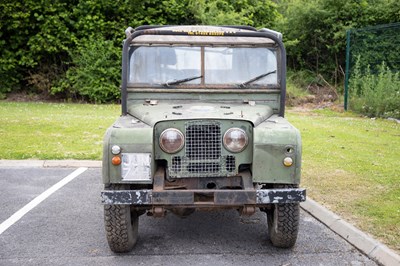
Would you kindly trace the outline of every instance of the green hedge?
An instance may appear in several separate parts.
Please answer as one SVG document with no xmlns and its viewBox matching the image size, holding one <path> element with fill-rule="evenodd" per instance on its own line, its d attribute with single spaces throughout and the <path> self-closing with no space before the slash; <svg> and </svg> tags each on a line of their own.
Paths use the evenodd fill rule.
<svg viewBox="0 0 400 266">
<path fill-rule="evenodd" d="M 377 73 L 372 73 L 368 66 L 365 72 L 361 72 L 360 61 L 360 56 L 356 62 L 353 74 L 349 82 L 350 98 L 350 108 L 358 112 L 371 117 L 383 117 L 388 118 L 388 117 L 400 119 L 400 77 L 399 72 L 393 72 L 387 67 L 385 63 L 382 63 Z"/>
<path fill-rule="evenodd" d="M 23 1 L 5 0 L 0 2 L 0 98 L 4 98 L 7 93 L 24 89 L 31 93 L 37 93 L 45 95 L 55 94 L 61 97 L 96 102 L 111 102 L 119 98 L 121 44 L 124 38 L 124 30 L 129 26 L 136 27 L 140 25 L 191 24 L 245 24 L 257 27 L 271 26 L 279 15 L 275 4 L 270 0 L 245 0 L 241 1 L 227 0 L 200 1 L 190 0 L 127 0 L 123 1 L 105 0 L 88 1 L 84 0 L 56 0 L 52 1 L 40 0 L 29 0 Z"/>
</svg>

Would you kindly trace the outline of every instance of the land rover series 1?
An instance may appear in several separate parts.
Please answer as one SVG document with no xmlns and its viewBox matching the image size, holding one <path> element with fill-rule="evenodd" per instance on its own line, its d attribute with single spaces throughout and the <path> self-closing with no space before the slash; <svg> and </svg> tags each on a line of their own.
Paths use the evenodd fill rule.
<svg viewBox="0 0 400 266">
<path fill-rule="evenodd" d="M 301 164 L 301 140 L 299 131 L 284 118 L 286 86 L 286 54 L 280 33 L 267 29 L 258 30 L 245 26 L 141 26 L 135 29 L 127 28 L 123 46 L 121 100 L 122 114 L 107 131 L 104 138 L 103 163 L 102 173 L 104 189 L 101 193 L 107 239 L 111 250 L 118 253 L 131 251 L 137 241 L 139 216 L 146 213 L 155 217 L 163 217 L 168 211 L 184 217 L 196 210 L 233 208 L 238 210 L 240 215 L 253 215 L 258 209 L 267 214 L 268 236 L 274 246 L 288 248 L 294 245 L 297 238 L 299 222 L 299 203 L 307 198 L 305 189 L 299 188 Z"/>
</svg>

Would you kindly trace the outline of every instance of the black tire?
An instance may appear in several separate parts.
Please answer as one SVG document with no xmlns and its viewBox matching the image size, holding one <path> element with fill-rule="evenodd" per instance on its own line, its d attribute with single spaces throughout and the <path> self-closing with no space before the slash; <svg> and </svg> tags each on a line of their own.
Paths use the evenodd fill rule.
<svg viewBox="0 0 400 266">
<path fill-rule="evenodd" d="M 268 230 L 269 236 L 273 246 L 283 248 L 290 248 L 294 246 L 296 242 L 299 228 L 300 208 L 299 203 L 291 203 L 289 204 L 273 204 L 272 208 L 266 211 L 267 212 Z M 287 188 L 293 186 L 283 186 Z"/>
<path fill-rule="evenodd" d="M 131 251 L 135 245 L 137 241 L 138 235 L 138 220 L 139 214 L 135 211 L 131 211 L 129 205 L 104 205 L 104 218 L 107 241 L 111 250 L 116 253 L 123 253 Z"/>
</svg>

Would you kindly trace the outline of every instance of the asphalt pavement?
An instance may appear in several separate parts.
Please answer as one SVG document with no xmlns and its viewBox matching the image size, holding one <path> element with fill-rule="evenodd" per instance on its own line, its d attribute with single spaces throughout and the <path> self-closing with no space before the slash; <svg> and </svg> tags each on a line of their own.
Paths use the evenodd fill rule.
<svg viewBox="0 0 400 266">
<path fill-rule="evenodd" d="M 305 211 L 301 212 L 300 230 L 297 243 L 293 249 L 281 249 L 273 247 L 268 239 L 266 216 L 261 211 L 250 217 L 240 217 L 236 211 L 232 210 L 216 212 L 197 212 L 185 219 L 169 214 L 164 218 L 152 218 L 144 215 L 140 217 L 139 238 L 137 245 L 131 253 L 120 255 L 110 252 L 106 241 L 103 220 L 103 208 L 100 202 L 100 192 L 102 188 L 100 168 L 80 168 L 82 172 L 60 185 L 30 208 L 26 209 L 22 216 L 12 219 L 8 226 L 0 235 L 0 265 L 220 265 L 377 265 L 376 263 Z M 2 225 L 28 204 L 75 172 L 77 168 L 67 168 L 19 167 L 0 167 L 0 202 L 1 206 L 0 221 Z"/>
</svg>

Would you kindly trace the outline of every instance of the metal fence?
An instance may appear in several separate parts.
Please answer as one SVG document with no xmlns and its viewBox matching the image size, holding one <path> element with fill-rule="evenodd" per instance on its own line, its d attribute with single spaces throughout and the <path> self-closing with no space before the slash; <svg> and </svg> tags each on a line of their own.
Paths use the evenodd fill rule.
<svg viewBox="0 0 400 266">
<path fill-rule="evenodd" d="M 376 73 L 383 62 L 393 71 L 396 72 L 400 71 L 400 23 L 391 23 L 393 24 L 388 24 L 356 29 L 347 30 L 346 36 L 347 40 L 346 53 L 345 85 L 344 92 L 344 107 L 346 111 L 348 107 L 349 88 L 348 84 L 357 61 L 359 57 L 359 66 L 361 71 L 366 71 L 368 68 L 371 73 Z"/>
</svg>

